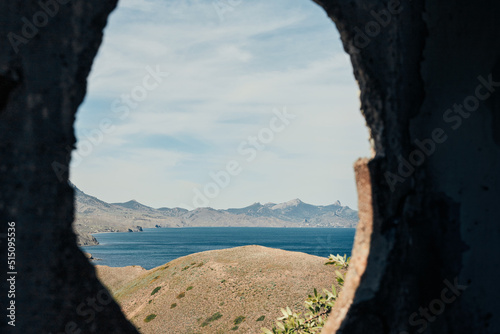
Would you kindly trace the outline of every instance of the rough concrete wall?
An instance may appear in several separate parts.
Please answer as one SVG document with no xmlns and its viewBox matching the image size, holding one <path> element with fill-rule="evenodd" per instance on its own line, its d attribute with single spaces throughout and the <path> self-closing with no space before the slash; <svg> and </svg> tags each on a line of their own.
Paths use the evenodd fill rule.
<svg viewBox="0 0 500 334">
<path fill-rule="evenodd" d="M 1 260 L 0 282 L 1 312 L 0 333 L 137 333 L 124 317 L 96 278 L 94 270 L 76 246 L 76 240 L 71 228 L 73 217 L 73 192 L 67 183 L 68 152 L 75 142 L 73 127 L 76 111 L 85 94 L 87 76 L 102 38 L 102 31 L 109 13 L 116 4 L 114 0 L 75 0 L 41 1 L 49 6 L 44 8 L 35 0 L 0 1 L 0 192 Z M 16 232 L 16 327 L 6 324 L 6 308 L 11 299 L 7 295 L 7 245 L 6 241 L 7 222 L 15 222 Z M 56 175 L 52 165 L 54 161 L 60 163 L 60 173 Z"/>
<path fill-rule="evenodd" d="M 356 237 L 352 267 L 344 294 L 323 333 L 500 333 L 499 295 L 495 282 L 500 262 L 496 254 L 500 253 L 498 239 L 500 235 L 500 192 L 498 177 L 500 162 L 499 129 L 500 97 L 500 21 L 496 18 L 500 10 L 500 3 L 492 1 L 423 2 L 425 1 L 401 1 L 400 7 L 392 6 L 399 1 L 318 1 L 337 24 L 346 50 L 350 53 L 361 92 L 361 105 L 373 138 L 376 155 L 371 161 L 358 161 L 356 168 L 361 208 L 373 205 L 364 216 Z"/>
<path fill-rule="evenodd" d="M 376 155 L 372 160 L 360 160 L 356 166 L 362 220 L 356 238 L 352 267 L 342 298 L 324 333 L 500 333 L 495 275 L 498 267 L 500 199 L 497 174 L 499 166 L 500 87 L 488 81 L 500 82 L 498 2 L 457 0 L 451 3 L 413 1 L 317 0 L 337 25 L 346 49 L 350 54 L 361 91 L 361 106 L 371 132 Z M 106 17 L 116 4 L 116 0 L 47 0 L 42 3 L 58 4 L 50 10 L 45 23 L 40 2 L 33 0 L 0 2 L 0 154 L 0 236 L 5 236 L 8 221 L 16 222 L 17 283 L 16 287 L 17 331 L 27 333 L 85 333 L 135 333 L 115 304 L 107 299 L 91 267 L 77 248 L 71 226 L 73 215 L 73 193 L 67 182 L 68 149 L 74 145 L 73 125 L 75 112 L 85 93 L 86 77 L 101 40 Z M 0 287 L 7 292 L 5 271 L 1 270 Z M 5 238 L 0 238 L 2 259 L 6 258 Z M 53 161 L 60 163 L 60 174 L 53 172 Z M 2 310 L 9 299 L 1 292 Z M 12 330 L 1 320 L 1 332 Z"/>
</svg>

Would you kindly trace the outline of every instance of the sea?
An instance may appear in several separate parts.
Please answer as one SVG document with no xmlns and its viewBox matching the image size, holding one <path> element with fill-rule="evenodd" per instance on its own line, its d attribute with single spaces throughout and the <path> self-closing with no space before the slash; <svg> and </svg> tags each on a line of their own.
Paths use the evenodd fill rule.
<svg viewBox="0 0 500 334">
<path fill-rule="evenodd" d="M 231 248 L 248 245 L 258 245 L 292 251 L 301 252 L 327 258 L 330 254 L 351 255 L 355 232 L 355 228 L 271 228 L 249 227 L 194 227 L 192 228 L 158 228 L 146 229 L 142 232 L 134 233 L 100 233 L 94 235 L 98 241 L 100 245 L 81 247 L 83 251 L 90 253 L 97 259 L 94 264 L 118 267 L 138 265 L 147 269 L 151 269 L 183 256 L 205 251 Z"/>
</svg>

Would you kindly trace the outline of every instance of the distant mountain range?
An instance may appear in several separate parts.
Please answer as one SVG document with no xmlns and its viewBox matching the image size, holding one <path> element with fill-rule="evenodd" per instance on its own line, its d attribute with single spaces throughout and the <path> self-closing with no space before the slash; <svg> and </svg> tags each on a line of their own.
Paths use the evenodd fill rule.
<svg viewBox="0 0 500 334">
<path fill-rule="evenodd" d="M 134 200 L 123 203 L 107 203 L 85 193 L 74 186 L 75 192 L 75 218 L 74 229 L 78 236 L 79 245 L 95 245 L 97 241 L 91 234 L 101 232 L 135 232 L 140 231 L 144 228 L 201 227 L 342 227 L 349 228 L 356 227 L 358 220 L 358 213 L 347 206 L 342 206 L 339 201 L 331 205 L 325 206 L 317 206 L 305 203 L 298 199 L 279 204 L 271 203 L 264 204 L 255 203 L 247 207 L 224 210 L 218 210 L 211 208 L 198 208 L 191 211 L 181 208 L 151 208 Z"/>
</svg>

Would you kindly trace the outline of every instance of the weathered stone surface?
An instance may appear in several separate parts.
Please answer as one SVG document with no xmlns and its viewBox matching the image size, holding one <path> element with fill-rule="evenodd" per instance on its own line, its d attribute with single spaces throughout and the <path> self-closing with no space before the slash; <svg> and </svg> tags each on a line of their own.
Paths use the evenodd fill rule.
<svg viewBox="0 0 500 334">
<path fill-rule="evenodd" d="M 373 216 L 370 227 L 363 221 L 358 230 L 351 273 L 342 300 L 336 307 L 339 315 L 332 317 L 323 333 L 500 333 L 499 304 L 494 282 L 500 263 L 495 254 L 499 254 L 500 218 L 498 178 L 500 151 L 497 138 L 499 129 L 500 49 L 499 43 L 500 23 L 496 18 L 500 4 L 491 1 L 442 3 L 418 1 L 401 1 L 401 7 L 391 14 L 391 5 L 398 1 L 319 1 L 337 24 L 346 50 L 350 53 L 356 77 L 360 86 L 362 111 L 370 128 L 376 153 L 374 159 L 357 164 L 358 188 L 371 192 L 371 197 L 360 192 L 360 209 L 372 205 Z M 465 292 L 459 289 L 455 297 L 451 291 L 455 284 L 467 286 Z M 449 110 L 460 104 L 469 104 L 457 113 Z M 369 43 L 362 43 L 360 29 L 369 37 Z M 420 308 L 430 309 L 428 316 L 421 314 Z M 372 189 L 362 186 L 368 178 Z M 378 24 L 380 33 L 370 29 Z M 485 84 L 490 79 L 499 84 Z M 483 88 L 476 90 L 483 82 Z"/>
<path fill-rule="evenodd" d="M 5 239 L 0 239 L 2 269 L 0 273 L 1 318 L 0 333 L 137 333 L 121 313 L 117 304 L 106 295 L 106 291 L 97 279 L 93 268 L 76 245 L 76 239 L 71 228 L 73 217 L 73 191 L 67 183 L 69 152 L 75 143 L 73 124 L 77 108 L 82 101 L 86 90 L 86 78 L 102 38 L 102 31 L 108 15 L 116 5 L 116 1 L 106 0 L 41 1 L 52 6 L 44 10 L 38 1 L 0 1 L 0 88 L 0 183 L 2 187 L 0 194 L 0 233 L 7 233 L 7 221 L 16 222 L 16 318 L 15 327 L 7 325 L 5 315 L 7 306 L 6 255 Z M 58 163 L 59 173 L 54 173 L 53 162 Z"/>
<path fill-rule="evenodd" d="M 337 305 L 339 315 L 332 317 L 324 333 L 352 333 L 499 333 L 500 319 L 496 277 L 499 266 L 500 236 L 500 191 L 498 173 L 500 165 L 500 85 L 500 19 L 500 3 L 489 0 L 444 2 L 414 1 L 316 0 L 334 21 L 352 61 L 355 75 L 361 90 L 361 107 L 372 136 L 375 156 L 356 165 L 362 222 L 359 226 L 351 272 L 342 299 Z M 20 0 L 0 3 L 0 134 L 0 233 L 7 233 L 7 221 L 16 221 L 16 254 L 18 278 L 16 288 L 17 316 L 15 329 L 20 333 L 72 333 L 78 327 L 84 333 L 136 333 L 113 301 L 91 316 L 82 312 L 94 298 L 104 296 L 93 269 L 79 250 L 71 226 L 73 218 L 73 191 L 66 181 L 69 152 L 74 145 L 73 124 L 77 108 L 85 94 L 86 78 L 101 40 L 106 19 L 117 0 L 43 1 L 54 5 L 45 25 L 40 4 L 34 0 Z M 418 308 L 438 307 L 440 299 L 445 307 L 444 312 L 423 322 Z M 452 302 L 451 287 L 455 284 L 468 286 Z M 7 291 L 5 272 L 1 270 L 1 291 Z M 14 331 L 3 318 L 0 332 Z M 6 259 L 5 239 L 1 239 L 1 259 Z M 1 292 L 2 309 L 6 305 L 6 294 Z M 29 25 L 36 19 L 40 28 Z"/>
</svg>

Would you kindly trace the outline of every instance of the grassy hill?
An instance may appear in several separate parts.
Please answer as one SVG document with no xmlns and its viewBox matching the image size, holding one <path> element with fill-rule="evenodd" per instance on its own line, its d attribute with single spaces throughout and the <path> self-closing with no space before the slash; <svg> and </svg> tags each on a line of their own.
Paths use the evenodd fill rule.
<svg viewBox="0 0 500 334">
<path fill-rule="evenodd" d="M 281 316 L 280 308 L 288 306 L 297 311 L 304 311 L 304 299 L 316 288 L 329 288 L 335 282 L 334 267 L 324 265 L 327 259 L 302 253 L 292 252 L 258 246 L 246 246 L 231 249 L 210 251 L 191 255 L 177 259 L 164 265 L 147 271 L 140 267 L 113 268 L 105 266 L 96 266 L 99 278 L 112 292 L 127 316 L 141 332 L 146 334 L 161 333 L 191 334 L 198 333 L 260 333 L 260 327 L 272 327 L 277 317 Z"/>
</svg>

